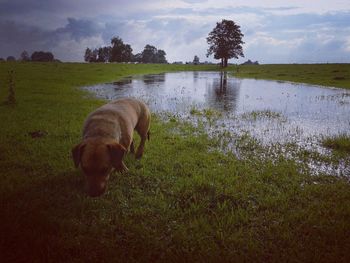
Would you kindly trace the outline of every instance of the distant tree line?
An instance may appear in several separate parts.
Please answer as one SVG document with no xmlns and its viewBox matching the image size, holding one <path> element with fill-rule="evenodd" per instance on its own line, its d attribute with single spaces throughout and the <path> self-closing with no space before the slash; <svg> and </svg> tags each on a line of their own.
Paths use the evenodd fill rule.
<svg viewBox="0 0 350 263">
<path fill-rule="evenodd" d="M 19 61 L 30 62 L 28 61 L 37 62 L 59 62 L 59 60 L 55 59 L 53 54 L 50 52 L 38 51 L 34 51 L 30 57 L 27 51 L 23 51 L 20 55 Z M 8 56 L 6 59 L 6 61 L 12 61 L 16 61 L 16 58 L 13 56 Z M 0 61 L 5 61 L 2 57 L 1 59 L 0 57 Z"/>
<path fill-rule="evenodd" d="M 127 62 L 150 63 L 167 63 L 166 56 L 166 52 L 151 45 L 147 44 L 144 49 L 141 53 L 133 54 L 133 50 L 129 44 L 125 44 L 122 39 L 118 37 L 111 38 L 111 46 L 107 46 L 94 49 L 86 48 L 84 58 L 85 62 Z"/>
</svg>

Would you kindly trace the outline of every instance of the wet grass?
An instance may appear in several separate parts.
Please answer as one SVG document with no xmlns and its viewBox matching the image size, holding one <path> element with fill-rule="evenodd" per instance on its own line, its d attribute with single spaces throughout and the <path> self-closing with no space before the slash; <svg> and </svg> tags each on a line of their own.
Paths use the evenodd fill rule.
<svg viewBox="0 0 350 263">
<path fill-rule="evenodd" d="M 264 65 L 247 65 L 236 67 L 233 73 L 234 76 L 242 78 L 250 78 L 265 79 L 287 81 L 335 87 L 350 89 L 350 64 L 268 64 Z"/>
<path fill-rule="evenodd" d="M 261 158 L 255 153 L 265 149 L 248 135 L 240 137 L 237 141 L 249 154 L 249 158 L 239 160 L 234 154 L 219 152 L 220 140 L 209 138 L 203 125 L 197 127 L 174 116 L 164 120 L 154 115 L 151 126 L 151 140 L 146 144 L 145 157 L 140 161 L 135 161 L 132 156 L 127 156 L 126 163 L 131 171 L 126 175 L 114 174 L 109 184 L 109 191 L 99 199 L 88 198 L 83 191 L 83 179 L 79 171 L 74 169 L 70 156 L 71 147 L 80 141 L 82 123 L 87 114 L 105 102 L 96 99 L 75 87 L 116 80 L 130 74 L 153 73 L 174 70 L 192 70 L 192 67 L 177 67 L 158 65 L 34 64 L 0 63 L 0 88 L 0 102 L 7 98 L 6 78 L 9 67 L 14 69 L 15 92 L 17 104 L 13 107 L 4 104 L 0 106 L 0 212 L 0 253 L 3 262 L 226 262 L 348 262 L 350 258 L 350 186 L 346 179 L 321 174 L 314 176 L 301 168 L 300 164 L 283 156 Z M 201 113 L 212 118 L 215 114 L 208 110 Z M 222 137 L 231 136 L 223 132 Z"/>
<path fill-rule="evenodd" d="M 219 111 L 212 108 L 208 108 L 200 110 L 195 107 L 192 107 L 190 111 L 190 113 L 192 116 L 203 117 L 207 119 L 209 121 L 211 120 L 215 120 L 223 116 L 222 112 Z"/>
<path fill-rule="evenodd" d="M 260 111 L 253 111 L 245 113 L 241 115 L 241 118 L 245 119 L 249 119 L 256 120 L 261 118 L 274 119 L 282 119 L 283 117 L 281 113 L 272 111 L 270 110 L 262 110 Z"/>
<path fill-rule="evenodd" d="M 334 150 L 339 153 L 350 154 L 350 138 L 348 135 L 344 134 L 336 136 L 325 138 L 322 140 L 322 144 L 323 146 Z"/>
</svg>

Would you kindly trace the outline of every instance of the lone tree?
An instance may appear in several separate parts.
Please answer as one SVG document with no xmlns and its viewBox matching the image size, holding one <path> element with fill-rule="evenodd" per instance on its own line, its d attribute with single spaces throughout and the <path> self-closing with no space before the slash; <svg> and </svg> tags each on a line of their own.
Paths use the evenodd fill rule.
<svg viewBox="0 0 350 263">
<path fill-rule="evenodd" d="M 30 58 L 28 53 L 25 49 L 21 54 L 20 57 L 22 62 L 23 61 L 30 61 Z"/>
<path fill-rule="evenodd" d="M 196 65 L 200 64 L 199 63 L 199 57 L 196 55 L 195 55 L 193 60 L 193 64 Z"/>
<path fill-rule="evenodd" d="M 243 35 L 240 30 L 240 26 L 236 25 L 234 21 L 228 20 L 223 20 L 217 23 L 215 28 L 210 32 L 207 38 L 207 43 L 209 44 L 209 48 L 207 51 L 207 57 L 213 54 L 215 59 L 221 59 L 221 67 L 227 67 L 228 59 L 233 58 L 244 57 L 242 45 L 244 43 L 242 40 Z"/>
</svg>

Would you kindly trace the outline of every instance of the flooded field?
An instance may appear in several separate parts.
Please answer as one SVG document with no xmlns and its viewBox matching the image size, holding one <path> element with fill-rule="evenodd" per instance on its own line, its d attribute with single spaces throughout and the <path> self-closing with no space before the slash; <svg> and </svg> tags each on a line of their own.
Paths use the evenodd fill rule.
<svg viewBox="0 0 350 263">
<path fill-rule="evenodd" d="M 110 100 L 128 96 L 140 98 L 148 104 L 153 112 L 166 116 L 174 116 L 181 119 L 188 119 L 195 122 L 205 123 L 209 133 L 222 138 L 238 155 L 244 155 L 238 143 L 244 137 L 248 137 L 258 144 L 265 145 L 264 154 L 273 154 L 265 148 L 280 146 L 278 150 L 292 156 L 301 151 L 309 151 L 315 155 L 327 155 L 329 151 L 321 146 L 320 142 L 321 138 L 343 134 L 349 135 L 350 127 L 350 90 L 281 82 L 249 79 L 240 79 L 229 76 L 226 72 L 180 72 L 130 77 L 118 82 L 87 87 L 88 90 L 92 91 L 99 97 Z M 337 174 L 348 175 L 348 159 L 340 160 L 336 162 L 325 161 L 324 158 L 317 157 L 307 160 L 309 167 L 319 166 L 324 170 L 337 171 Z"/>
</svg>

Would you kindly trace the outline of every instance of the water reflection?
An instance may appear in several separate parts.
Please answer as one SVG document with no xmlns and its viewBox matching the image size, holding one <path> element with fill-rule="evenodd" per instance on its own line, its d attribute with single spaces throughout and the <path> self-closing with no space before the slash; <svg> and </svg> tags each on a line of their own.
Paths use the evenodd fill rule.
<svg viewBox="0 0 350 263">
<path fill-rule="evenodd" d="M 208 94 L 208 103 L 212 107 L 219 110 L 224 111 L 228 111 L 235 112 L 237 105 L 237 101 L 239 97 L 240 87 L 241 83 L 239 79 L 229 78 L 227 72 L 220 72 L 219 78 L 214 78 L 212 84 L 213 85 L 209 85 L 207 90 Z"/>
<path fill-rule="evenodd" d="M 193 74 L 193 79 L 194 83 L 196 83 L 199 77 L 199 72 L 198 71 L 194 71 Z"/>
<path fill-rule="evenodd" d="M 130 77 L 128 78 L 124 78 L 124 79 L 113 82 L 112 84 L 117 86 L 121 86 L 129 84 L 133 83 L 132 82 L 132 78 Z"/>
<path fill-rule="evenodd" d="M 161 84 L 159 83 L 165 82 L 165 73 L 161 74 L 145 75 L 142 76 L 142 81 L 143 81 L 145 85 L 153 85 L 158 83 Z"/>
</svg>

